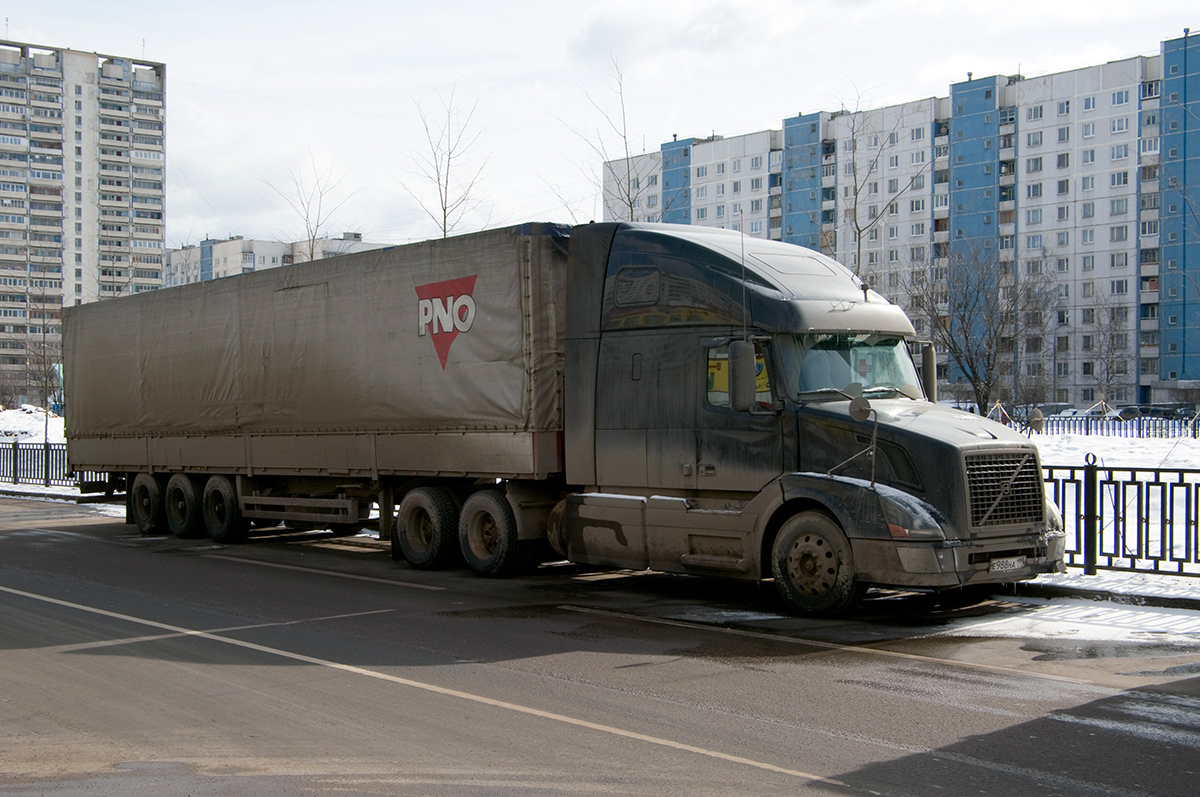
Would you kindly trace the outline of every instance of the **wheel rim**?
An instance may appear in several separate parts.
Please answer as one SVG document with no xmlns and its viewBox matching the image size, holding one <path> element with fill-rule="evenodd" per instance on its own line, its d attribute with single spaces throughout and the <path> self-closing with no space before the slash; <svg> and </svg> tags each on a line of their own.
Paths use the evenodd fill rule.
<svg viewBox="0 0 1200 797">
<path fill-rule="evenodd" d="M 167 500 L 167 507 L 171 514 L 171 519 L 177 524 L 182 524 L 186 516 L 186 502 L 184 498 L 182 490 L 176 489 L 168 493 Z"/>
<path fill-rule="evenodd" d="M 151 498 L 149 490 L 144 486 L 137 486 L 134 490 L 134 508 L 138 515 L 143 519 L 149 518 L 151 513 Z"/>
<path fill-rule="evenodd" d="M 214 493 L 210 502 L 212 513 L 218 525 L 222 526 L 225 524 L 227 516 L 227 509 L 224 496 L 218 493 Z"/>
<path fill-rule="evenodd" d="M 472 525 L 471 546 L 476 555 L 485 559 L 493 556 L 497 548 L 499 537 L 497 525 L 491 514 L 485 512 L 480 514 Z"/>
<path fill-rule="evenodd" d="M 410 522 L 406 524 L 409 539 L 416 549 L 423 551 L 429 548 L 433 539 L 433 522 L 428 512 L 422 509 L 417 509 L 410 515 Z"/>
<path fill-rule="evenodd" d="M 817 534 L 807 534 L 798 538 L 788 552 L 787 567 L 789 577 L 795 587 L 802 593 L 811 597 L 821 597 L 833 588 L 840 565 L 836 552 L 831 544 L 824 536 Z"/>
</svg>

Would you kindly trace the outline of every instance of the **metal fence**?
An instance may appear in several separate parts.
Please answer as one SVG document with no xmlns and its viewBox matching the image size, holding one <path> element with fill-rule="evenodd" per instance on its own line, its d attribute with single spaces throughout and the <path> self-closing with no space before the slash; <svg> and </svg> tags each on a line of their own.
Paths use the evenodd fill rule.
<svg viewBox="0 0 1200 797">
<path fill-rule="evenodd" d="M 1044 474 L 1048 492 L 1062 510 L 1067 538 L 1067 565 L 1082 566 L 1089 576 L 1100 569 L 1200 577 L 1200 552 L 1197 537 L 1197 522 L 1200 517 L 1200 470 L 1104 467 L 1097 466 L 1095 456 L 1088 454 L 1088 465 L 1073 467 L 1045 466 Z"/>
<path fill-rule="evenodd" d="M 77 476 L 69 471 L 66 443 L 23 443 L 15 441 L 10 444 L 0 444 L 0 483 L 18 484 L 22 483 L 70 487 L 77 485 Z M 86 480 L 101 480 L 102 474 L 87 473 L 79 475 Z"/>
<path fill-rule="evenodd" d="M 1127 420 L 1116 418 L 1090 417 L 1083 416 L 1071 417 L 1050 416 L 1044 419 L 1043 434 L 1063 434 L 1090 435 L 1146 438 L 1200 437 L 1200 423 L 1195 419 L 1174 419 L 1143 417 Z"/>
<path fill-rule="evenodd" d="M 1044 477 L 1048 492 L 1062 510 L 1067 538 L 1067 564 L 1084 568 L 1089 575 L 1100 569 L 1200 577 L 1200 470 L 1104 467 L 1097 466 L 1094 455 L 1088 455 L 1088 465 L 1072 467 L 1044 466 Z M 68 470 L 66 444 L 14 443 L 0 445 L 0 482 L 41 484 L 45 486 L 75 486 L 79 481 L 102 482 L 103 473 L 72 474 Z"/>
</svg>

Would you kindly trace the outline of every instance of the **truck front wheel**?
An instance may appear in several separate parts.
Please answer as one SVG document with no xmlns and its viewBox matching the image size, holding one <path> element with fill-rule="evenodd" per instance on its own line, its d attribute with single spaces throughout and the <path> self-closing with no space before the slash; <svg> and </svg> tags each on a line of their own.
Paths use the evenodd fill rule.
<svg viewBox="0 0 1200 797">
<path fill-rule="evenodd" d="M 409 491 L 401 501 L 394 533 L 406 561 L 413 567 L 419 569 L 440 569 L 452 564 L 459 555 L 458 525 L 459 521 L 458 503 L 452 493 L 439 487 L 419 487 Z"/>
<path fill-rule="evenodd" d="M 163 489 L 162 481 L 149 473 L 139 473 L 134 477 L 130 492 L 130 514 L 135 525 L 141 534 L 151 534 L 162 530 L 166 523 L 164 512 Z"/>
<path fill-rule="evenodd" d="M 201 509 L 202 488 L 194 478 L 185 474 L 178 473 L 171 476 L 165 492 L 165 513 L 168 527 L 172 533 L 181 538 L 191 538 L 203 536 L 206 530 Z"/>
<path fill-rule="evenodd" d="M 250 522 L 242 515 L 238 501 L 236 489 L 227 476 L 215 475 L 210 477 L 203 490 L 202 507 L 204 524 L 210 537 L 217 543 L 235 543 L 243 541 L 246 537 Z"/>
<path fill-rule="evenodd" d="M 866 586 L 855 580 L 856 571 L 850 542 L 836 522 L 826 515 L 815 511 L 805 511 L 797 514 L 785 521 L 773 545 L 772 567 L 776 588 L 783 600 L 798 612 L 812 616 L 835 616 L 846 612 L 859 603 L 865 595 Z"/>
<path fill-rule="evenodd" d="M 500 490 L 481 490 L 470 495 L 464 503 L 459 521 L 458 536 L 461 550 L 469 568 L 478 575 L 489 577 L 505 577 L 517 574 L 525 566 L 527 558 L 518 537 L 516 519 L 504 492 Z"/>
</svg>

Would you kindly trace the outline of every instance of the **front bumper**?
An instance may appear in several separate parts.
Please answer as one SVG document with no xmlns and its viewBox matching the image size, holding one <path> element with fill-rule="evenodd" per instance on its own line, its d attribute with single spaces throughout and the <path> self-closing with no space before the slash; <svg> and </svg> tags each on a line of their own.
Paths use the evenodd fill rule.
<svg viewBox="0 0 1200 797">
<path fill-rule="evenodd" d="M 901 544 L 892 541 L 859 539 L 853 541 L 859 580 L 884 586 L 949 588 L 973 584 L 1010 582 L 1031 579 L 1041 574 L 1065 572 L 1065 535 L 1061 532 L 1049 532 L 1041 534 L 1002 539 Z"/>
</svg>

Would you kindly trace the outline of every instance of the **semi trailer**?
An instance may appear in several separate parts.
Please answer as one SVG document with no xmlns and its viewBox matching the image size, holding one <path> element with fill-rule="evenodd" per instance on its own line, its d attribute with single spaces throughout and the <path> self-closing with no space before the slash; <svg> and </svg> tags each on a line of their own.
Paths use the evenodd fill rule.
<svg viewBox="0 0 1200 797">
<path fill-rule="evenodd" d="M 1016 581 L 1063 570 L 1065 541 L 1059 512 L 1045 494 L 1037 450 L 1026 438 L 988 419 L 936 404 L 933 357 L 914 363 L 915 331 L 904 312 L 835 261 L 809 249 L 717 229 L 665 224 L 603 223 L 574 226 L 534 223 L 338 257 L 66 308 L 63 321 L 67 438 L 71 468 L 101 473 L 127 496 L 127 519 L 141 530 L 238 543 L 255 524 L 358 530 L 375 506 L 395 558 L 428 570 L 463 561 L 480 576 L 514 576 L 553 556 L 591 565 L 772 581 L 793 610 L 816 615 L 840 614 L 856 604 L 870 586 L 942 590 L 973 584 Z"/>
</svg>

